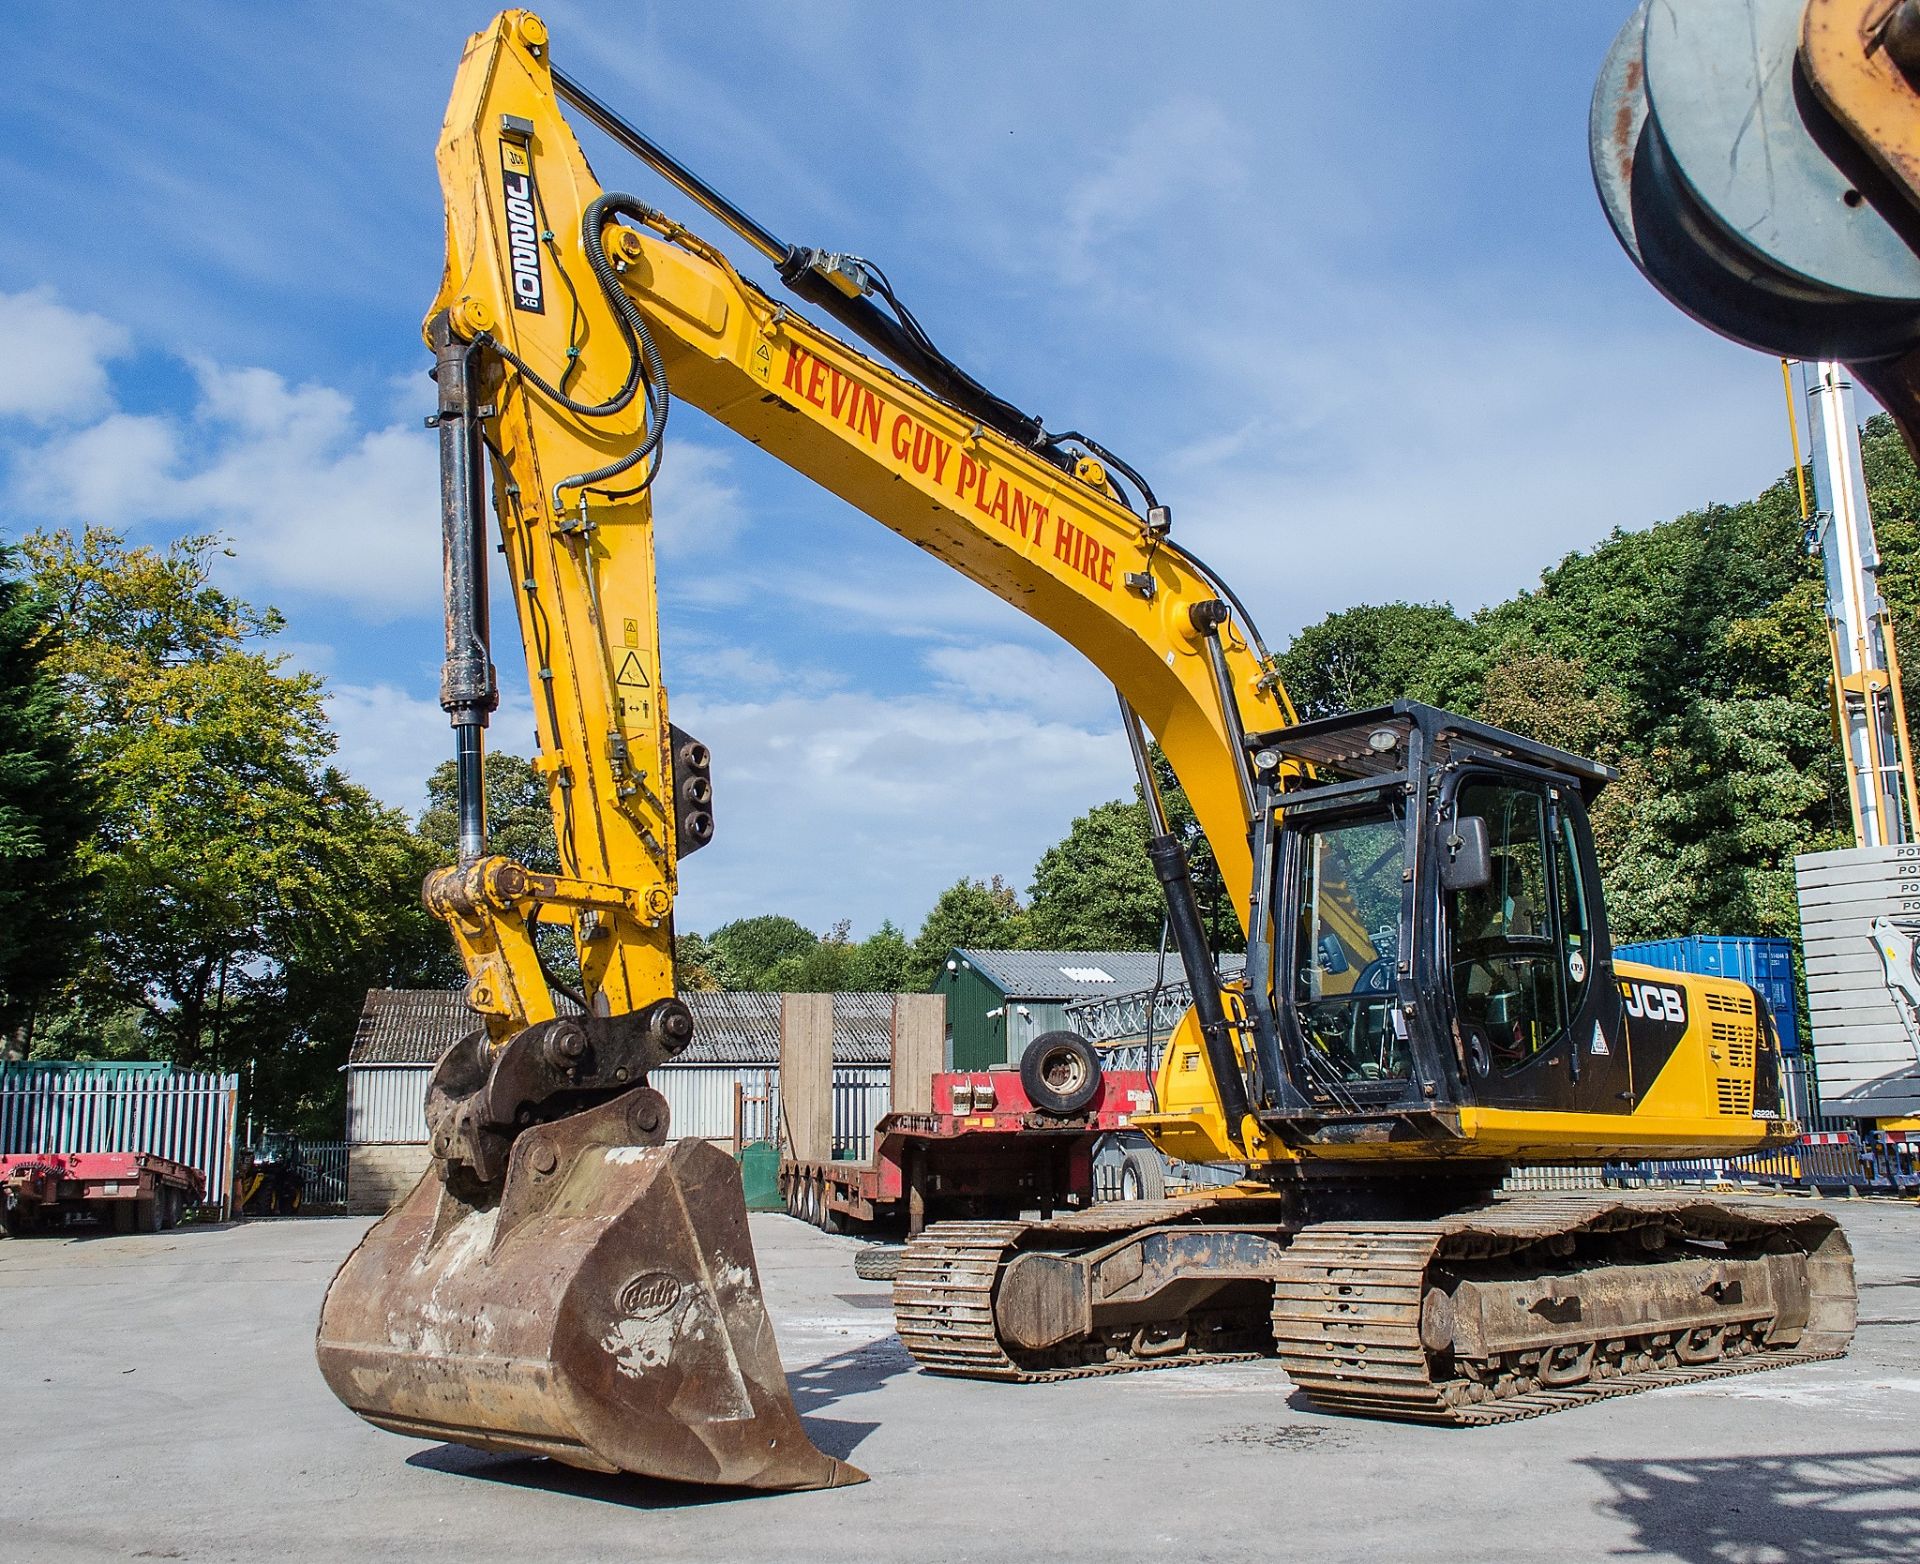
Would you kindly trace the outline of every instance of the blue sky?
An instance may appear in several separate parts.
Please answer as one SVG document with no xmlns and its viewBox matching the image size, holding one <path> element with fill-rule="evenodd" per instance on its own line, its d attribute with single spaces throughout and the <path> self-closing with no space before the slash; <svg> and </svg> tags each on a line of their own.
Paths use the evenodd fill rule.
<svg viewBox="0 0 1920 1564">
<path fill-rule="evenodd" d="M 786 239 L 873 256 L 950 355 L 1053 426 L 1084 428 L 1149 473 L 1187 543 L 1228 574 L 1276 644 L 1332 609 L 1405 596 L 1475 608 L 1527 586 L 1568 551 L 1709 501 L 1746 498 L 1787 466 L 1777 369 L 1677 315 L 1635 274 L 1607 231 L 1586 172 L 1585 115 L 1594 75 L 1629 0 L 1491 5 L 874 4 L 555 5 L 545 11 L 557 59 Z M 440 278 L 441 206 L 431 154 L 462 39 L 492 15 L 489 6 L 348 4 L 48 7 L 9 35 L 10 127 L 0 158 L 9 204 L 0 255 L 0 530 L 103 521 L 144 542 L 210 529 L 231 539 L 228 584 L 287 613 L 289 654 L 326 676 L 347 769 L 409 810 L 450 741 L 435 701 L 440 646 L 434 456 L 418 321 Z M 1015 613 L 697 414 L 677 412 L 658 500 L 665 641 L 677 720 L 715 748 L 720 837 L 685 869 L 683 929 L 759 911 L 914 928 L 937 891 L 963 873 L 1025 879 L 1075 814 L 1128 786 L 1110 695 L 1085 665 Z M 602 184 L 635 190 L 720 240 L 710 220 L 580 126 Z M 511 679 L 493 743 L 528 748 L 527 700 Z"/>
</svg>

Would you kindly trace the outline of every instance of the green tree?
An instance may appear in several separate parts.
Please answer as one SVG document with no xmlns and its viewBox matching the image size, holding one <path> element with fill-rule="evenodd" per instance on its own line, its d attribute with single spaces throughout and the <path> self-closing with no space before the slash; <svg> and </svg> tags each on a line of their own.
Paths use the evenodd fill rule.
<svg viewBox="0 0 1920 1564">
<path fill-rule="evenodd" d="M 767 990 L 779 986 L 770 979 L 774 969 L 785 959 L 805 956 L 820 942 L 816 935 L 791 917 L 769 914 L 734 920 L 713 930 L 706 938 L 713 949 L 719 953 L 733 977 L 733 986 L 746 990 Z"/>
<path fill-rule="evenodd" d="M 82 774 L 59 683 L 48 663 L 57 650 L 49 632 L 50 605 L 18 575 L 16 552 L 0 546 L 0 1035 L 31 1046 L 31 1020 L 73 976 L 84 945 L 91 884 L 83 866 L 84 844 L 94 825 L 92 789 Z"/>
<path fill-rule="evenodd" d="M 857 959 L 857 948 L 851 940 L 850 921 L 842 919 L 825 935 L 814 939 L 808 948 L 782 957 L 766 972 L 763 986 L 767 989 L 782 992 L 830 993 L 846 991 L 853 987 L 853 974 Z"/>
<path fill-rule="evenodd" d="M 880 927 L 857 946 L 846 985 L 852 991 L 883 993 L 908 991 L 912 953 L 903 933 L 888 919 Z"/>
<path fill-rule="evenodd" d="M 953 947 L 1008 948 L 1026 944 L 1026 914 L 1016 893 L 996 874 L 990 882 L 964 877 L 941 893 L 926 916 L 912 944 L 905 976 L 908 988 L 917 991 L 929 990 Z"/>
<path fill-rule="evenodd" d="M 1449 605 L 1397 603 L 1364 605 L 1335 613 L 1301 631 L 1277 660 L 1281 677 L 1297 712 L 1303 720 L 1371 707 L 1404 697 L 1455 708 L 1468 704 L 1477 688 L 1482 649 L 1476 624 L 1458 617 Z"/>
<path fill-rule="evenodd" d="M 210 578 L 217 542 L 187 537 L 163 551 L 127 547 L 116 534 L 90 528 L 79 540 L 64 532 L 31 535 L 24 546 L 56 631 L 48 668 L 59 677 L 79 756 L 97 787 L 101 821 L 82 858 L 97 884 L 90 957 L 73 1002 L 97 1013 L 137 1007 L 155 1052 L 186 1067 L 247 1068 L 255 1116 L 309 1130 L 338 1131 L 339 1071 L 366 988 L 446 980 L 449 943 L 419 906 L 418 881 L 435 856 L 401 815 L 380 805 L 335 768 L 321 682 L 265 648 L 282 621 L 214 587 Z"/>
<path fill-rule="evenodd" d="M 697 933 L 676 934 L 675 950 L 676 988 L 682 992 L 713 992 L 740 987 L 725 960 L 706 938 Z"/>
<path fill-rule="evenodd" d="M 507 751 L 489 751 L 484 758 L 483 775 L 489 852 L 510 858 L 539 873 L 559 873 L 563 870 L 557 848 L 548 785 L 529 759 Z M 420 835 L 435 846 L 443 863 L 452 863 L 457 855 L 457 763 L 451 758 L 438 765 L 427 782 L 428 805 L 416 825 Z"/>
<path fill-rule="evenodd" d="M 1034 871 L 1027 933 L 1034 946 L 1050 949 L 1146 949 L 1157 945 L 1165 915 L 1164 897 L 1145 850 L 1148 826 L 1144 803 L 1115 801 L 1099 805 L 1074 821 L 1066 837 L 1043 853 Z"/>
</svg>

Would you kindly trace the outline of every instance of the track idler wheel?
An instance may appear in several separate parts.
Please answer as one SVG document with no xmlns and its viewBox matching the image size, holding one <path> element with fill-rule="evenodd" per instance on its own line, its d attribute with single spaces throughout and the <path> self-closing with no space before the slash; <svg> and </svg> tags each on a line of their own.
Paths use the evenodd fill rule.
<svg viewBox="0 0 1920 1564">
<path fill-rule="evenodd" d="M 515 1139 L 498 1203 L 473 1205 L 445 1187 L 434 1170 L 366 1236 L 335 1277 L 323 1306 L 316 1348 L 321 1371 L 340 1400 L 369 1421 L 392 1432 L 679 1481 L 773 1489 L 831 1487 L 863 1481 L 865 1474 L 814 1447 L 792 1402 L 759 1285 L 738 1169 L 728 1155 L 698 1138 L 660 1145 L 665 1104 L 646 1087 L 583 1114 L 528 1129 Z"/>
</svg>

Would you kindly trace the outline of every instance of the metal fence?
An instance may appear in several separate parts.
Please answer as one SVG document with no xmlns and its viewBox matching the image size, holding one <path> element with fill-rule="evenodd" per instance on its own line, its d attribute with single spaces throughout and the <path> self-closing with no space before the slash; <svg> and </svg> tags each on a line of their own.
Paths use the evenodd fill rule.
<svg viewBox="0 0 1920 1564">
<path fill-rule="evenodd" d="M 57 1075 L 0 1081 L 0 1153 L 138 1152 L 165 1157 L 198 1169 L 206 1179 L 206 1207 L 225 1217 L 231 1197 L 234 1119 L 238 1075 L 183 1073 L 171 1075 Z"/>
<path fill-rule="evenodd" d="M 349 1147 L 346 1141 L 329 1142 L 301 1142 L 299 1154 L 302 1209 L 317 1210 L 332 1208 L 344 1209 L 347 1203 Z"/>
<path fill-rule="evenodd" d="M 777 1068 L 744 1069 L 726 1066 L 713 1072 L 724 1079 L 727 1092 L 724 1123 L 715 1108 L 699 1123 L 715 1127 L 689 1128 L 671 1085 L 677 1070 L 657 1072 L 650 1078 L 674 1103 L 674 1134 L 702 1134 L 718 1140 L 736 1134 L 736 1124 L 742 1144 L 762 1140 L 779 1144 L 784 1138 Z M 871 1158 L 875 1125 L 890 1110 L 891 1068 L 884 1065 L 834 1065 L 832 1081 L 833 1155 L 840 1159 L 865 1161 Z"/>
</svg>

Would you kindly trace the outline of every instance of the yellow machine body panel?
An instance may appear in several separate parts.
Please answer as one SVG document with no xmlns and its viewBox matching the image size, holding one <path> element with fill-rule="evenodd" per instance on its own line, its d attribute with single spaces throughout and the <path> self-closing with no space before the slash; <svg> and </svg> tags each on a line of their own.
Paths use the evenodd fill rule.
<svg viewBox="0 0 1920 1564">
<path fill-rule="evenodd" d="M 1760 1026 L 1754 992 L 1738 981 L 1615 962 L 1615 978 L 1624 990 L 1632 983 L 1682 993 L 1687 1025 L 1644 1081 L 1632 1075 L 1633 1063 L 1652 1051 L 1634 1048 L 1633 1015 L 1624 1016 L 1631 1099 L 1617 1114 L 1467 1105 L 1458 1110 L 1457 1138 L 1444 1140 L 1357 1139 L 1323 1147 L 1294 1141 L 1251 1120 L 1240 1127 L 1247 1144 L 1229 1132 L 1195 1018 L 1188 1013 L 1170 1039 L 1156 1075 L 1155 1110 L 1134 1115 L 1133 1124 L 1170 1158 L 1203 1164 L 1244 1160 L 1253 1165 L 1307 1160 L 1478 1160 L 1562 1164 L 1648 1158 L 1722 1157 L 1790 1145 L 1801 1127 L 1783 1116 L 1756 1117 L 1756 1094 L 1764 1098 L 1767 1075 L 1778 1068 L 1777 1042 Z"/>
</svg>

